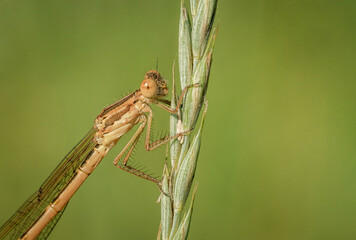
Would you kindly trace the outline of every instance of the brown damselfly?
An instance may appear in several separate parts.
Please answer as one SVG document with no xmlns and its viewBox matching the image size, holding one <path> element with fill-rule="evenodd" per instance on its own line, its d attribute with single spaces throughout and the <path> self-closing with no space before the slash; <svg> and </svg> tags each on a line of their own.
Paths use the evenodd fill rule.
<svg viewBox="0 0 356 240">
<path fill-rule="evenodd" d="M 157 179 L 129 165 L 128 160 L 144 129 L 147 125 L 145 141 L 145 149 L 149 151 L 154 149 L 171 140 L 187 133 L 180 133 L 174 136 L 168 136 L 150 143 L 152 116 L 151 104 L 155 104 L 173 114 L 177 113 L 185 93 L 190 86 L 186 87 L 182 92 L 175 109 L 169 106 L 170 101 L 163 99 L 168 93 L 167 83 L 161 77 L 157 71 L 153 70 L 146 74 L 139 90 L 137 90 L 118 101 L 108 107 L 104 108 L 95 120 L 95 124 L 86 135 L 64 158 L 38 190 L 31 196 L 27 200 L 0 229 L 0 239 L 46 239 L 49 235 L 64 211 L 70 199 L 86 179 L 93 171 L 103 158 L 125 133 L 132 129 L 133 126 L 139 124 L 138 129 L 114 161 L 115 166 L 135 175 L 154 182 L 160 187 L 160 181 Z"/>
</svg>

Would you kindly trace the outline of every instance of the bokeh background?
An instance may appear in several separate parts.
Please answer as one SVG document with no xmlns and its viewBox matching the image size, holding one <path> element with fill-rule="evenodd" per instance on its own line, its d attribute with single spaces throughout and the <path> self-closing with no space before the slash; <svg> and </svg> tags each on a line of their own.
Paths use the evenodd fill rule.
<svg viewBox="0 0 356 240">
<path fill-rule="evenodd" d="M 309 0 L 289 1 L 244 1 L 220 0 L 216 20 L 220 23 L 208 93 L 209 106 L 196 178 L 199 184 L 189 239 L 242 239 L 247 240 L 274 239 L 356 239 L 356 147 L 355 77 L 356 73 L 356 26 L 356 1 Z M 171 66 L 177 54 L 179 1 L 152 0 L 100 1 L 18 1 L 0 0 L 0 153 L 0 223 L 5 222 L 30 194 L 36 190 L 68 151 L 84 136 L 101 109 L 138 87 L 146 71 L 155 68 L 158 59 L 160 72 L 171 82 Z M 122 141 L 103 161 L 73 198 L 49 239 L 155 239 L 160 219 L 160 205 L 155 203 L 160 193 L 155 185 L 126 173 L 114 167 L 112 161 L 123 145 Z M 134 158 L 160 175 L 165 157 L 165 149 L 146 153 L 142 141 Z M 155 131 L 160 132 L 168 128 L 168 114 L 155 107 Z"/>
</svg>

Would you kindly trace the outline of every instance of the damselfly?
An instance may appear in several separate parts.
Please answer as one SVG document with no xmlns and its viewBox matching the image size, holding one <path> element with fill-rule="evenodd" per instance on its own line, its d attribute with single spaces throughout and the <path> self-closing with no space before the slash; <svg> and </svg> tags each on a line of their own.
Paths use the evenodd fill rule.
<svg viewBox="0 0 356 240">
<path fill-rule="evenodd" d="M 147 124 L 145 143 L 146 150 L 150 151 L 171 140 L 187 133 L 180 133 L 174 136 L 165 137 L 150 144 L 150 138 L 152 118 L 152 110 L 149 104 L 155 104 L 173 114 L 177 113 L 185 93 L 190 86 L 186 87 L 182 92 L 175 109 L 169 107 L 170 101 L 162 99 L 168 92 L 167 83 L 161 77 L 158 71 L 152 70 L 147 73 L 139 89 L 130 94 L 106 108 L 96 117 L 94 126 L 80 142 L 68 153 L 52 173 L 37 191 L 30 197 L 0 229 L 0 239 L 25 239 L 29 240 L 37 238 L 46 239 L 63 213 L 70 199 L 111 148 L 118 142 L 122 135 L 128 132 L 135 125 L 140 124 L 137 130 L 114 161 L 115 166 L 133 174 L 156 183 L 160 188 L 160 181 L 153 177 L 129 165 L 128 160 L 140 136 Z"/>
</svg>

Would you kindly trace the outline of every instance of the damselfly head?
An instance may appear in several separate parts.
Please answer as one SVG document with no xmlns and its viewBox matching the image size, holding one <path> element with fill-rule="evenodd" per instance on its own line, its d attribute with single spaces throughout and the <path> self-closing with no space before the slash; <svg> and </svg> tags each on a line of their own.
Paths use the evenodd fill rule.
<svg viewBox="0 0 356 240">
<path fill-rule="evenodd" d="M 159 72 L 155 70 L 150 70 L 152 71 L 147 72 L 143 81 L 141 84 L 140 90 L 141 90 L 143 96 L 150 99 L 151 98 L 157 98 L 162 97 L 168 94 L 168 89 L 166 81 L 163 80 Z"/>
</svg>

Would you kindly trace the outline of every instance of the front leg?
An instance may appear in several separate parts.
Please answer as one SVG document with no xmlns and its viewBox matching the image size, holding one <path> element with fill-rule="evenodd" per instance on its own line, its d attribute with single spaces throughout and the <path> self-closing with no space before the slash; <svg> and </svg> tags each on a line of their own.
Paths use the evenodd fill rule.
<svg viewBox="0 0 356 240">
<path fill-rule="evenodd" d="M 183 101 L 183 98 L 189 88 L 194 87 L 199 87 L 200 85 L 200 83 L 195 83 L 197 84 L 191 84 L 185 87 L 182 92 L 179 98 L 177 105 L 175 109 L 170 107 L 166 105 L 167 103 L 168 105 L 169 101 L 162 99 L 157 99 L 155 102 L 158 106 L 164 109 L 172 114 L 177 114 L 178 111 Z"/>
</svg>

